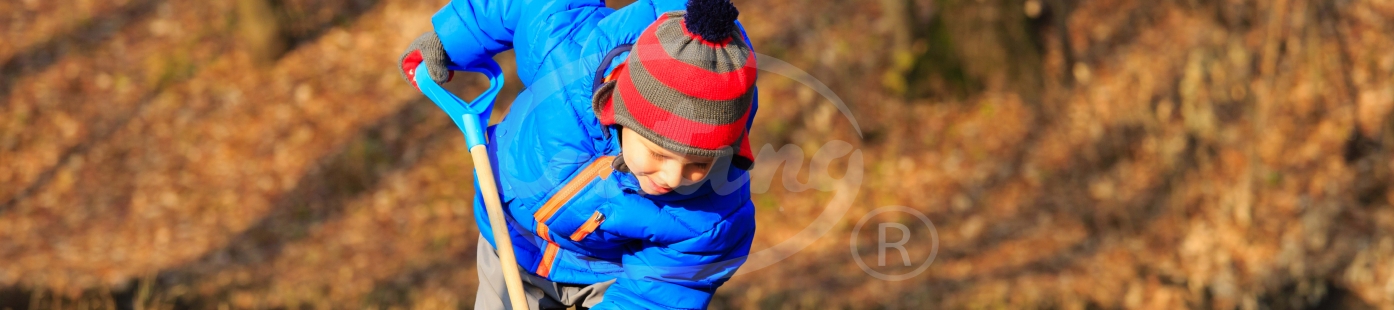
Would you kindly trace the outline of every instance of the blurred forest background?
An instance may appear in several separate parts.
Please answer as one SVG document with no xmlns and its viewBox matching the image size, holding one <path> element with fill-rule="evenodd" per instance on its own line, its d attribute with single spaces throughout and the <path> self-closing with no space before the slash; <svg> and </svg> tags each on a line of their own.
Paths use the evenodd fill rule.
<svg viewBox="0 0 1394 310">
<path fill-rule="evenodd" d="M 850 141 L 866 159 L 857 199 L 830 232 L 785 260 L 736 277 L 720 289 L 713 308 L 1394 308 L 1394 0 L 1093 0 L 737 0 L 756 50 L 807 71 L 845 99 L 860 125 L 861 137 L 825 98 L 789 78 L 763 74 L 754 145 L 801 146 L 807 158 L 828 141 Z M 469 158 L 463 140 L 446 116 L 398 76 L 397 57 L 412 39 L 430 29 L 429 17 L 446 1 L 358 0 L 106 1 L 0 1 L 0 222 L 0 308 L 470 308 L 476 286 Z M 937 258 L 926 273 L 903 282 L 878 281 L 855 266 L 848 238 L 857 220 L 880 206 L 907 205 L 934 220 L 940 240 Z M 780 179 L 755 197 L 760 222 L 754 252 L 781 243 L 813 223 L 833 197 L 828 191 L 792 192 L 779 182 L 797 181 L 826 188 L 829 183 L 804 169 L 796 179 Z M 461 93 L 482 90 L 483 78 L 467 77 L 450 84 Z M 757 178 L 790 169 L 762 162 Z M 515 78 L 499 101 L 503 107 L 521 87 Z M 850 163 L 839 158 L 827 169 L 840 172 Z M 906 246 L 921 252 L 931 244 L 917 241 Z M 511 52 L 497 57 L 511 71 Z"/>
</svg>

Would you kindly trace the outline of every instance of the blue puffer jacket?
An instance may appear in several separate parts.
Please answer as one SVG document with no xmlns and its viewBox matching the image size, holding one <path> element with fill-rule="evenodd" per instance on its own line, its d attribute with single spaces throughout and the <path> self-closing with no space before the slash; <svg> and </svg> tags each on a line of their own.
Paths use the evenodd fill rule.
<svg viewBox="0 0 1394 310">
<path fill-rule="evenodd" d="M 599 0 L 454 0 L 433 17 L 433 23 L 451 61 L 462 66 L 512 48 L 516 54 L 517 71 L 526 89 L 518 95 L 502 122 L 488 130 L 488 140 L 519 264 L 530 272 L 560 283 L 590 284 L 617 279 L 596 309 L 701 309 L 707 306 L 715 290 L 732 276 L 748 255 L 755 226 L 745 170 L 719 164 L 710 179 L 692 193 L 644 196 L 633 174 L 611 170 L 610 160 L 620 153 L 618 128 L 601 126 L 590 107 L 598 75 L 604 75 L 625 59 L 624 47 L 635 42 L 639 34 L 664 12 L 685 9 L 685 1 L 639 1 L 619 10 L 608 9 Z M 477 223 L 486 239 L 494 243 L 481 197 L 475 197 Z"/>
</svg>

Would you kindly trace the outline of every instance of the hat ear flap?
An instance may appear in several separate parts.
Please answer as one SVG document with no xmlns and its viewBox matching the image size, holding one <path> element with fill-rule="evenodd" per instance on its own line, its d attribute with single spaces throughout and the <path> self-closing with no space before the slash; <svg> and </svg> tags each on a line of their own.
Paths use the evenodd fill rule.
<svg viewBox="0 0 1394 310">
<path fill-rule="evenodd" d="M 592 107 L 595 114 L 600 123 L 607 126 L 616 124 L 615 120 L 613 104 L 612 98 L 617 81 L 610 81 L 603 84 L 593 95 Z"/>
<path fill-rule="evenodd" d="M 627 165 L 624 159 L 624 154 L 622 151 L 616 155 L 614 160 L 611 163 L 611 170 L 618 171 L 626 173 L 630 173 L 629 167 Z"/>
<path fill-rule="evenodd" d="M 740 169 L 749 171 L 753 168 L 754 160 L 753 151 L 751 148 L 749 140 L 749 131 L 747 130 L 736 145 L 738 149 L 735 156 L 732 159 L 732 164 Z"/>
</svg>

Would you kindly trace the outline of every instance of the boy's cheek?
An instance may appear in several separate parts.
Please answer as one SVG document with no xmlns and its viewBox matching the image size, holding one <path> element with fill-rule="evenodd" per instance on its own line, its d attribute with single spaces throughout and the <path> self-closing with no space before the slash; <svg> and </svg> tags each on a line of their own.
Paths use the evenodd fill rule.
<svg viewBox="0 0 1394 310">
<path fill-rule="evenodd" d="M 704 173 L 697 175 L 691 176 L 687 178 L 684 178 L 683 182 L 680 186 L 689 186 L 699 184 L 706 180 L 710 173 Z"/>
<path fill-rule="evenodd" d="M 643 172 L 644 167 L 646 164 L 645 160 L 642 159 L 633 152 L 626 151 L 621 153 L 625 164 L 631 172 L 637 175 Z"/>
</svg>

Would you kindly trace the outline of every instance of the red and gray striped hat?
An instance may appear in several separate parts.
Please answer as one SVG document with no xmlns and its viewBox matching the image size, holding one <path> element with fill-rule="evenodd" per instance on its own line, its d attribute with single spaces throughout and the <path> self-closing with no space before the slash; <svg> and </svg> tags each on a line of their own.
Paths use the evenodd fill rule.
<svg viewBox="0 0 1394 310">
<path fill-rule="evenodd" d="M 736 9 L 728 0 L 691 0 L 686 11 L 666 12 L 640 35 L 625 63 L 613 70 L 609 79 L 596 93 L 592 107 L 603 125 L 618 125 L 629 128 L 666 149 L 683 154 L 713 157 L 732 156 L 732 164 L 747 171 L 753 163 L 747 131 L 750 116 L 757 70 L 755 55 L 735 25 Z"/>
</svg>

